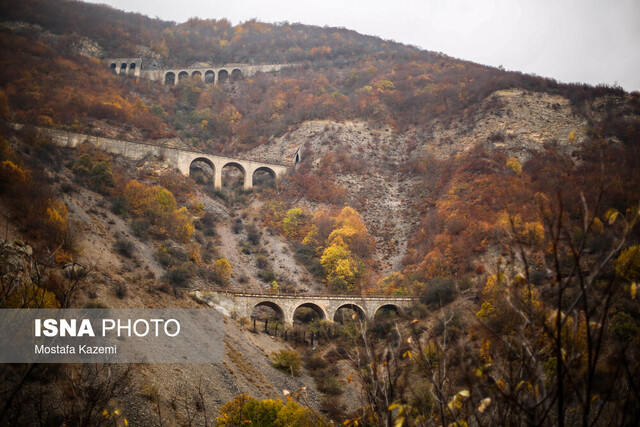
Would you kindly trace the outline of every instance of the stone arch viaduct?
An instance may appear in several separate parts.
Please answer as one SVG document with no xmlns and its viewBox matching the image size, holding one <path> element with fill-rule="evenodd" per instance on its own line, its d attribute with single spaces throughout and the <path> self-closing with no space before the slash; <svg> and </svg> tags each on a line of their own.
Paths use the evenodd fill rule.
<svg viewBox="0 0 640 427">
<path fill-rule="evenodd" d="M 268 173 L 275 179 L 282 177 L 299 161 L 301 155 L 297 151 L 290 163 L 277 163 L 246 159 L 220 156 L 193 150 L 157 145 L 141 142 L 124 141 L 115 139 L 99 137 L 62 131 L 45 128 L 38 128 L 40 132 L 50 137 L 54 144 L 65 147 L 75 148 L 84 142 L 88 142 L 107 153 L 118 154 L 136 160 L 140 160 L 148 156 L 155 156 L 162 159 L 167 164 L 178 169 L 182 174 L 189 176 L 192 164 L 197 161 L 206 162 L 214 171 L 214 188 L 222 188 L 222 170 L 226 167 L 234 167 L 242 173 L 244 178 L 244 188 L 249 189 L 253 187 L 254 174 L 259 171 L 264 171 Z"/>
<path fill-rule="evenodd" d="M 118 74 L 125 75 L 131 75 L 137 77 L 141 77 L 141 72 L 142 58 L 113 58 L 105 60 L 109 65 L 111 70 Z"/>
<path fill-rule="evenodd" d="M 161 69 L 148 69 L 142 70 L 142 58 L 112 58 L 106 60 L 112 70 L 119 74 L 146 78 L 152 80 L 161 82 L 166 85 L 177 85 L 180 80 L 191 77 L 196 77 L 201 79 L 203 83 L 217 84 L 225 81 L 229 79 L 234 80 L 254 75 L 259 72 L 269 72 L 278 71 L 284 68 L 296 66 L 298 64 L 252 64 L 234 63 L 219 65 L 209 65 L 194 67 L 188 67 Z"/>
<path fill-rule="evenodd" d="M 249 318 L 256 307 L 265 306 L 272 308 L 289 327 L 293 324 L 295 310 L 304 307 L 313 309 L 323 319 L 334 321 L 337 311 L 341 308 L 348 308 L 354 310 L 363 319 L 371 321 L 381 308 L 389 307 L 398 311 L 403 311 L 419 299 L 418 297 L 406 296 L 340 295 L 318 295 L 288 294 L 246 293 L 218 291 L 207 294 L 213 302 L 221 306 L 230 313 L 234 311 L 237 315 Z"/>
</svg>

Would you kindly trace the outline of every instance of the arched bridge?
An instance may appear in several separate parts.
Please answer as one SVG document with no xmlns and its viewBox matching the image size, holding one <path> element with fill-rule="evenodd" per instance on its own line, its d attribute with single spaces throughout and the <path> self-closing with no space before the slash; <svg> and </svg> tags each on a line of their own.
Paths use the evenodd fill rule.
<svg viewBox="0 0 640 427">
<path fill-rule="evenodd" d="M 296 310 L 302 307 L 314 309 L 320 318 L 335 321 L 338 310 L 342 308 L 348 308 L 354 311 L 363 319 L 372 320 L 381 308 L 390 308 L 402 312 L 420 298 L 409 296 L 385 296 L 363 295 L 315 295 L 293 294 L 247 293 L 218 291 L 207 293 L 208 299 L 221 306 L 230 313 L 234 311 L 237 315 L 249 318 L 256 307 L 265 306 L 272 308 L 284 321 L 288 325 L 292 325 Z"/>
<path fill-rule="evenodd" d="M 300 160 L 300 153 L 297 151 L 289 163 L 264 162 L 257 160 L 227 157 L 186 149 L 152 144 L 141 142 L 126 141 L 43 128 L 39 128 L 40 132 L 50 137 L 56 145 L 75 148 L 84 142 L 88 142 L 106 152 L 117 154 L 136 160 L 140 160 L 151 155 L 163 159 L 164 163 L 179 170 L 183 174 L 189 177 L 192 165 L 196 162 L 206 163 L 213 171 L 213 180 L 215 188 L 222 188 L 222 170 L 227 167 L 236 168 L 243 174 L 244 180 L 243 185 L 245 189 L 253 188 L 254 174 L 261 171 L 268 173 L 275 179 L 282 177 Z"/>
<path fill-rule="evenodd" d="M 254 75 L 259 72 L 271 72 L 278 71 L 284 68 L 299 65 L 294 63 L 284 64 L 254 64 L 234 63 L 218 65 L 213 65 L 209 64 L 192 67 L 182 67 L 162 69 L 142 69 L 142 58 L 110 58 L 105 60 L 113 71 L 118 74 L 135 76 L 161 82 L 167 85 L 177 85 L 180 80 L 193 77 L 201 79 L 204 84 L 208 83 L 215 84 L 222 83 L 228 80 L 236 80 L 245 77 L 249 77 Z"/>
</svg>

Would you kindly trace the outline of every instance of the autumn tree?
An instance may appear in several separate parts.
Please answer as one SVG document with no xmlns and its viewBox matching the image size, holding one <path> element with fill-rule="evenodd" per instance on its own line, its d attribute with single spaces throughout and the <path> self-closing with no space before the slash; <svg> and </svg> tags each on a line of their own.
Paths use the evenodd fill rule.
<svg viewBox="0 0 640 427">
<path fill-rule="evenodd" d="M 232 275 L 232 268 L 230 262 L 225 258 L 221 258 L 215 261 L 214 267 L 214 271 L 219 279 L 223 284 L 227 284 Z"/>
<path fill-rule="evenodd" d="M 337 291 L 350 291 L 355 288 L 358 271 L 357 265 L 347 245 L 340 236 L 336 236 L 323 252 L 320 261 L 324 269 L 327 281 L 332 290 Z"/>
</svg>

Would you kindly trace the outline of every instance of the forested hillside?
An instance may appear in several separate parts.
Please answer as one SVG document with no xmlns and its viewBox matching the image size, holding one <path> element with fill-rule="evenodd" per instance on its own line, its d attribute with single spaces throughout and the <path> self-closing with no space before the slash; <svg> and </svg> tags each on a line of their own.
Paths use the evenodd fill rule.
<svg viewBox="0 0 640 427">
<path fill-rule="evenodd" d="M 640 420 L 640 305 L 637 294 L 640 271 L 640 95 L 615 87 L 562 84 L 550 79 L 485 66 L 339 28 L 194 19 L 178 24 L 74 0 L 27 0 L 0 4 L 0 207 L 2 226 L 0 307 L 7 308 L 117 308 L 218 306 L 205 292 L 221 289 L 271 293 L 411 295 L 421 300 L 408 310 L 383 310 L 367 323 L 352 306 L 333 319 L 323 319 L 312 308 L 298 308 L 291 327 L 273 309 L 255 309 L 251 319 L 227 312 L 224 364 L 203 367 L 174 366 L 88 367 L 3 366 L 0 381 L 0 419 L 7 424 L 93 424 L 188 425 L 328 425 L 329 420 L 346 425 L 632 425 Z M 86 142 L 77 149 L 57 148 L 40 128 L 186 148 L 221 155 L 290 161 L 299 152 L 302 160 L 279 180 L 257 173 L 253 190 L 243 190 L 240 170 L 223 168 L 223 189 L 213 189 L 213 169 L 195 161 L 187 178 L 170 167 L 162 156 L 134 160 L 100 151 Z M 105 58 L 142 57 L 142 68 L 188 67 L 202 63 L 294 64 L 277 72 L 261 73 L 214 85 L 190 77 L 173 86 L 111 72 Z"/>
</svg>

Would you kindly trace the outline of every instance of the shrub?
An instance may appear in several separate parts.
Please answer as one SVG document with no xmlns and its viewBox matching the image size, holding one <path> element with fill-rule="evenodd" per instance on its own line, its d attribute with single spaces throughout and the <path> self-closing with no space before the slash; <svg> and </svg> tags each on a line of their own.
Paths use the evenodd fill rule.
<svg viewBox="0 0 640 427">
<path fill-rule="evenodd" d="M 179 247 L 171 247 L 167 249 L 166 250 L 166 251 L 175 261 L 184 263 L 185 262 L 189 261 L 189 254 L 185 251 L 183 250 Z"/>
<path fill-rule="evenodd" d="M 184 267 L 180 266 L 172 269 L 166 274 L 165 279 L 168 283 L 175 287 L 185 287 L 188 283 L 190 278 L 190 274 L 188 270 Z"/>
<path fill-rule="evenodd" d="M 265 269 L 268 265 L 268 260 L 266 256 L 262 254 L 259 254 L 256 258 L 256 265 L 261 269 Z"/>
<path fill-rule="evenodd" d="M 128 258 L 132 258 L 133 256 L 134 245 L 130 240 L 123 238 L 118 238 L 114 244 L 114 248 L 119 254 L 124 256 Z"/>
<path fill-rule="evenodd" d="M 226 258 L 219 258 L 215 263 L 213 268 L 215 273 L 222 282 L 223 284 L 227 284 L 232 275 L 232 268 L 229 262 Z"/>
<path fill-rule="evenodd" d="M 326 413 L 329 418 L 336 420 L 340 420 L 344 418 L 344 410 L 340 400 L 340 396 L 329 395 L 331 396 L 323 396 L 321 403 L 321 410 Z"/>
<path fill-rule="evenodd" d="M 253 245 L 258 245 L 260 242 L 260 235 L 258 229 L 254 223 L 250 223 L 246 228 L 248 241 Z"/>
<path fill-rule="evenodd" d="M 518 159 L 514 157 L 512 157 L 507 160 L 506 166 L 516 175 L 519 176 L 522 174 L 522 166 Z"/>
<path fill-rule="evenodd" d="M 245 394 L 240 394 L 233 400 L 226 403 L 220 408 L 220 415 L 216 420 L 216 426 L 221 427 L 234 427 L 244 425 L 267 426 L 289 426 L 310 427 L 327 425 L 326 421 L 310 410 L 302 406 L 296 400 L 288 399 L 285 404 L 279 399 L 270 399 L 259 401 Z"/>
<path fill-rule="evenodd" d="M 281 350 L 280 352 L 274 353 L 274 357 L 273 366 L 278 369 L 290 375 L 295 376 L 299 376 L 302 362 L 301 358 L 297 351 L 293 350 Z"/>
<path fill-rule="evenodd" d="M 262 280 L 267 283 L 270 283 L 274 281 L 276 277 L 275 278 L 275 273 L 270 269 L 266 269 L 268 270 L 260 270 L 258 273 L 258 277 Z"/>
<path fill-rule="evenodd" d="M 106 189 L 110 187 L 113 187 L 114 183 L 113 173 L 108 163 L 103 161 L 94 164 L 89 172 L 89 180 L 93 188 L 102 193 L 105 193 Z"/>
<path fill-rule="evenodd" d="M 136 237 L 141 238 L 146 238 L 148 233 L 147 234 L 149 227 L 152 225 L 146 219 L 142 218 L 138 219 L 137 219 L 132 223 L 131 227 L 133 232 Z"/>
<path fill-rule="evenodd" d="M 488 136 L 488 140 L 492 142 L 502 142 L 505 140 L 505 136 L 503 132 L 501 131 L 494 131 Z"/>
<path fill-rule="evenodd" d="M 121 282 L 117 282 L 114 286 L 115 293 L 118 298 L 123 299 L 127 296 L 128 291 L 125 283 Z"/>
<path fill-rule="evenodd" d="M 114 214 L 122 216 L 123 218 L 127 218 L 129 215 L 129 205 L 126 199 L 122 198 L 116 198 L 111 201 L 111 210 Z"/>
<path fill-rule="evenodd" d="M 456 293 L 455 283 L 454 283 L 453 279 L 440 277 L 432 280 L 427 284 L 425 289 L 421 296 L 421 300 L 424 304 L 431 305 L 443 306 L 448 304 L 454 300 Z"/>
<path fill-rule="evenodd" d="M 343 393 L 340 381 L 334 376 L 329 376 L 321 378 L 318 384 L 318 389 L 323 393 L 331 395 L 338 395 Z"/>
<path fill-rule="evenodd" d="M 305 367 L 310 371 L 319 371 L 324 369 L 329 365 L 322 356 L 317 354 L 310 354 L 305 360 Z"/>
<path fill-rule="evenodd" d="M 613 315 L 611 322 L 611 330 L 616 338 L 622 342 L 628 342 L 637 337 L 640 330 L 637 325 L 633 318 L 628 314 L 624 312 L 618 312 Z"/>
<path fill-rule="evenodd" d="M 233 234 L 238 234 L 242 231 L 243 227 L 242 220 L 239 218 L 237 218 L 233 224 L 232 227 L 232 231 L 235 233 Z"/>
</svg>

